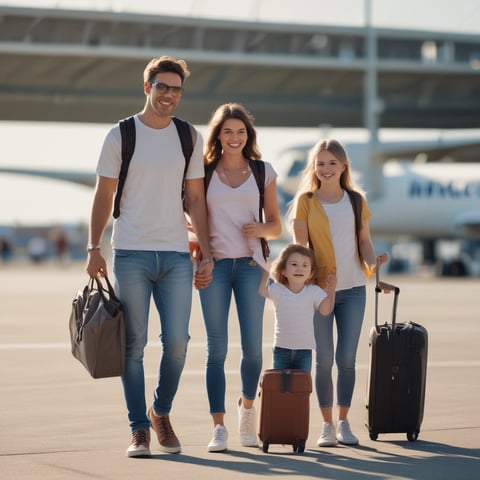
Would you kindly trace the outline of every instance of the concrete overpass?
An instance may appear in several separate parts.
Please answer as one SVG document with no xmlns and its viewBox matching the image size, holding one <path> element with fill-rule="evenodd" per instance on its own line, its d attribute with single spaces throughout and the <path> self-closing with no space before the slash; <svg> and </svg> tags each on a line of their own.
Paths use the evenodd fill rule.
<svg viewBox="0 0 480 480">
<path fill-rule="evenodd" d="M 240 101 L 252 111 L 259 126 L 293 126 L 312 127 L 324 123 L 339 127 L 364 127 L 366 80 L 368 68 L 368 38 L 373 35 L 378 56 L 375 60 L 379 126 L 395 128 L 480 128 L 480 35 L 459 35 L 434 32 L 313 25 L 295 25 L 228 21 L 108 12 L 26 8 L 0 6 L 0 120 L 113 122 L 143 107 L 142 72 L 149 58 L 165 54 L 186 59 L 192 72 L 178 114 L 197 124 L 205 124 L 215 106 L 227 101 Z"/>
</svg>

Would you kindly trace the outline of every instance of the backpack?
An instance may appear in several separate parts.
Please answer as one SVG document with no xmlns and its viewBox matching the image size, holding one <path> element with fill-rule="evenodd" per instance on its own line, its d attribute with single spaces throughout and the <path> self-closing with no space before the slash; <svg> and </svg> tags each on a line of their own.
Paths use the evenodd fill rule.
<svg viewBox="0 0 480 480">
<path fill-rule="evenodd" d="M 259 222 L 263 224 L 264 195 L 265 177 L 265 166 L 264 161 L 248 159 L 249 166 L 256 181 L 259 192 Z M 205 176 L 204 180 L 205 190 L 205 196 L 213 173 L 216 167 L 218 162 L 213 162 L 205 165 Z M 266 261 L 270 254 L 270 249 L 267 240 L 264 238 L 260 238 L 261 242 L 263 256 Z"/>
<path fill-rule="evenodd" d="M 122 142 L 122 148 L 121 152 L 122 160 L 117 189 L 114 202 L 113 217 L 118 218 L 120 214 L 120 202 L 130 162 L 135 149 L 136 134 L 134 116 L 119 120 Z M 181 144 L 183 154 L 185 158 L 185 166 L 183 175 L 181 196 L 184 203 L 185 178 L 196 140 L 196 132 L 191 124 L 176 117 L 171 117 L 177 129 Z"/>
<path fill-rule="evenodd" d="M 346 190 L 354 213 L 355 231 L 356 243 L 358 254 L 360 258 L 362 265 L 363 263 L 363 259 L 361 255 L 360 249 L 360 245 L 359 236 L 362 225 L 362 213 L 363 209 L 362 196 L 359 192 L 352 190 Z M 313 251 L 312 243 L 309 234 L 308 238 L 310 247 Z M 314 194 L 311 192 L 307 193 L 308 198 L 312 198 Z"/>
</svg>

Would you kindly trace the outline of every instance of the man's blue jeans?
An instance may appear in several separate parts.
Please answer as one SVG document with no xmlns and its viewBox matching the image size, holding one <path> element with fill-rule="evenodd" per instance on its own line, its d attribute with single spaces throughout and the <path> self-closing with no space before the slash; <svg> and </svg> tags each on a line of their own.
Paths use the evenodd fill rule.
<svg viewBox="0 0 480 480">
<path fill-rule="evenodd" d="M 315 380 L 317 396 L 320 408 L 329 408 L 333 406 L 333 392 L 332 371 L 334 356 L 338 371 L 337 384 L 337 405 L 344 407 L 350 407 L 355 383 L 355 368 L 356 354 L 365 310 L 366 294 L 365 286 L 361 286 L 336 292 L 335 305 L 331 314 L 323 317 L 317 310 L 314 319 L 316 346 L 316 369 Z M 337 344 L 334 354 L 333 322 L 334 316 L 337 330 Z"/>
<path fill-rule="evenodd" d="M 126 348 L 125 369 L 122 380 L 130 425 L 132 431 L 151 427 L 146 413 L 145 382 L 143 361 L 145 348 L 148 338 L 148 320 L 150 303 L 152 296 L 160 318 L 161 338 L 163 349 L 159 368 L 158 383 L 154 392 L 153 407 L 158 414 L 167 414 L 171 411 L 172 402 L 177 390 L 181 374 L 185 363 L 187 346 L 189 339 L 188 331 L 191 308 L 193 268 L 189 253 L 184 253 L 169 251 L 141 251 L 116 249 L 113 254 L 113 269 L 115 276 L 116 292 L 124 307 L 126 324 Z"/>
<path fill-rule="evenodd" d="M 212 281 L 208 287 L 199 291 L 203 317 L 207 335 L 207 354 L 206 377 L 207 390 L 210 407 L 210 413 L 225 413 L 225 399 L 226 383 L 224 366 L 228 348 L 228 321 L 232 292 L 233 291 L 237 308 L 240 331 L 242 354 L 240 369 L 242 385 L 242 395 L 246 398 L 251 400 L 255 399 L 260 374 L 262 366 L 262 345 L 263 315 L 265 299 L 259 295 L 258 290 L 262 274 L 260 269 L 250 257 L 232 259 L 222 259 L 215 262 Z"/>
</svg>

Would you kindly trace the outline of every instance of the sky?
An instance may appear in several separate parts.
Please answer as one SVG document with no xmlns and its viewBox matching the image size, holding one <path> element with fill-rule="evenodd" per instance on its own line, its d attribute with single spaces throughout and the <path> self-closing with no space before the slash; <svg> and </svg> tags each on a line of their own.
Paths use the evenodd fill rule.
<svg viewBox="0 0 480 480">
<path fill-rule="evenodd" d="M 249 20 L 271 22 L 309 24 L 313 23 L 335 25 L 362 26 L 366 23 L 365 6 L 367 1 L 371 1 L 371 24 L 377 27 L 400 28 L 480 34 L 480 0 L 290 0 L 242 0 L 234 3 L 223 0 L 134 0 L 58 0 L 0 0 L 0 5 L 15 6 L 27 6 L 119 11 L 212 18 L 245 21 Z"/>
<path fill-rule="evenodd" d="M 94 10 L 126 11 L 247 21 L 259 21 L 289 23 L 313 23 L 352 26 L 365 26 L 364 0 L 242 0 L 234 4 L 224 0 L 43 0 L 0 0 L 0 6 L 23 6 L 68 8 Z M 18 122 L 0 122 L 0 137 L 2 141 L 2 153 L 0 164 L 4 166 L 42 166 L 46 168 L 69 169 L 94 171 L 102 141 L 109 125 L 61 124 Z M 20 223 L 43 223 L 56 219 L 60 222 L 84 222 L 88 220 L 92 196 L 92 189 L 51 180 L 0 174 L 0 225 Z M 372 24 L 377 27 L 439 30 L 461 33 L 480 33 L 480 0 L 372 0 Z M 315 141 L 319 134 L 315 129 L 290 129 L 286 132 L 280 129 L 259 129 L 258 140 L 265 160 L 274 161 L 276 154 L 289 145 Z M 82 144 L 77 142 L 81 136 Z"/>
</svg>

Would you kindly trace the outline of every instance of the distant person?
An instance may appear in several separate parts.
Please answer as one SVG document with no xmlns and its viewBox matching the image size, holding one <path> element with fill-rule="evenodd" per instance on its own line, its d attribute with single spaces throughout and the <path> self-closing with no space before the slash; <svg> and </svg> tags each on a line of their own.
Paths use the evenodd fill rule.
<svg viewBox="0 0 480 480">
<path fill-rule="evenodd" d="M 259 294 L 273 301 L 275 313 L 275 320 L 273 350 L 273 369 L 299 369 L 311 372 L 312 352 L 315 347 L 313 313 L 318 310 L 323 316 L 331 314 L 335 299 L 336 274 L 328 274 L 325 291 L 313 283 L 316 270 L 314 253 L 311 249 L 297 244 L 290 244 L 281 251 L 279 256 L 272 266 L 271 273 L 275 281 L 270 284 L 268 276 L 268 272 L 264 271 Z"/>
<path fill-rule="evenodd" d="M 136 136 L 135 148 L 126 179 L 120 205 L 120 215 L 113 222 L 112 245 L 116 292 L 125 309 L 126 331 L 126 351 L 125 370 L 122 379 L 132 438 L 126 453 L 129 458 L 150 455 L 150 425 L 156 433 L 161 451 L 171 453 L 181 452 L 181 445 L 172 427 L 169 416 L 184 366 L 189 338 L 189 320 L 191 312 L 193 265 L 190 257 L 186 222 L 182 204 L 182 185 L 185 162 L 178 133 L 171 116 L 182 98 L 184 83 L 189 74 L 185 61 L 164 56 L 150 60 L 143 73 L 143 89 L 146 99 L 144 109 L 134 116 Z M 110 216 L 119 178 L 122 154 L 120 127 L 116 125 L 107 133 L 97 166 L 97 182 L 91 214 L 87 263 L 86 270 L 91 277 L 107 274 L 106 262 L 100 251 L 101 240 Z M 197 270 L 206 286 L 210 282 L 213 265 L 209 244 L 204 188 L 204 172 L 201 135 L 196 131 L 196 140 L 186 176 L 185 189 L 185 201 L 200 247 L 202 258 L 198 263 Z M 145 395 L 145 380 L 143 360 L 147 337 L 149 310 L 152 295 L 160 318 L 160 337 L 163 348 L 159 367 L 158 382 L 154 392 L 152 406 L 147 409 Z"/>
<path fill-rule="evenodd" d="M 57 258 L 61 263 L 65 263 L 67 259 L 68 253 L 68 239 L 66 234 L 62 227 L 54 227 L 50 232 L 50 238 L 53 243 L 55 250 L 55 254 Z"/>
<path fill-rule="evenodd" d="M 6 237 L 2 236 L 1 238 L 0 236 L 0 259 L 1 257 L 3 263 L 6 263 L 11 259 L 12 255 L 12 247 L 10 242 Z"/>
<path fill-rule="evenodd" d="M 315 317 L 316 363 L 316 391 L 321 412 L 324 422 L 322 431 L 317 446 L 333 446 L 338 442 L 349 445 L 358 444 L 358 438 L 352 433 L 347 417 L 351 404 L 355 381 L 355 360 L 364 314 L 366 299 L 366 278 L 372 271 L 378 259 L 383 264 L 387 259 L 385 252 L 376 258 L 369 227 L 370 212 L 365 198 L 350 176 L 350 162 L 342 145 L 337 140 L 320 140 L 310 151 L 308 163 L 302 174 L 299 188 L 292 202 L 289 217 L 293 222 L 294 242 L 312 248 L 315 253 L 317 270 L 316 283 L 325 289 L 329 274 L 336 273 L 337 280 L 335 302 L 332 313 L 324 317 L 317 311 Z M 338 421 L 335 429 L 333 413 L 333 392 L 332 369 L 334 359 L 338 370 L 337 389 Z M 334 319 L 336 323 L 337 337 L 335 351 L 334 346 L 333 323 Z"/>
<path fill-rule="evenodd" d="M 235 103 L 226 103 L 217 108 L 209 122 L 204 158 L 206 171 L 210 171 L 211 177 L 206 194 L 209 221 L 210 243 L 215 264 L 212 282 L 199 292 L 201 307 L 207 335 L 206 384 L 214 431 L 207 448 L 211 453 L 227 449 L 227 431 L 224 424 L 226 382 L 224 366 L 228 349 L 228 328 L 229 310 L 233 292 L 237 310 L 241 341 L 241 353 L 240 370 L 242 392 L 237 404 L 239 419 L 239 440 L 242 446 L 257 446 L 257 438 L 254 402 L 262 366 L 262 339 L 264 300 L 257 291 L 262 275 L 262 268 L 268 268 L 262 249 L 261 238 L 272 239 L 280 235 L 281 227 L 276 188 L 276 173 L 270 163 L 263 162 L 265 169 L 264 190 L 264 224 L 259 221 L 260 195 L 255 176 L 249 162 L 262 162 L 257 145 L 253 117 L 242 105 Z M 196 285 L 203 286 L 197 277 Z"/>
<path fill-rule="evenodd" d="M 47 240 L 42 236 L 36 235 L 30 239 L 28 243 L 28 252 L 30 260 L 35 264 L 39 264 L 46 260 L 47 256 L 48 246 Z"/>
</svg>

